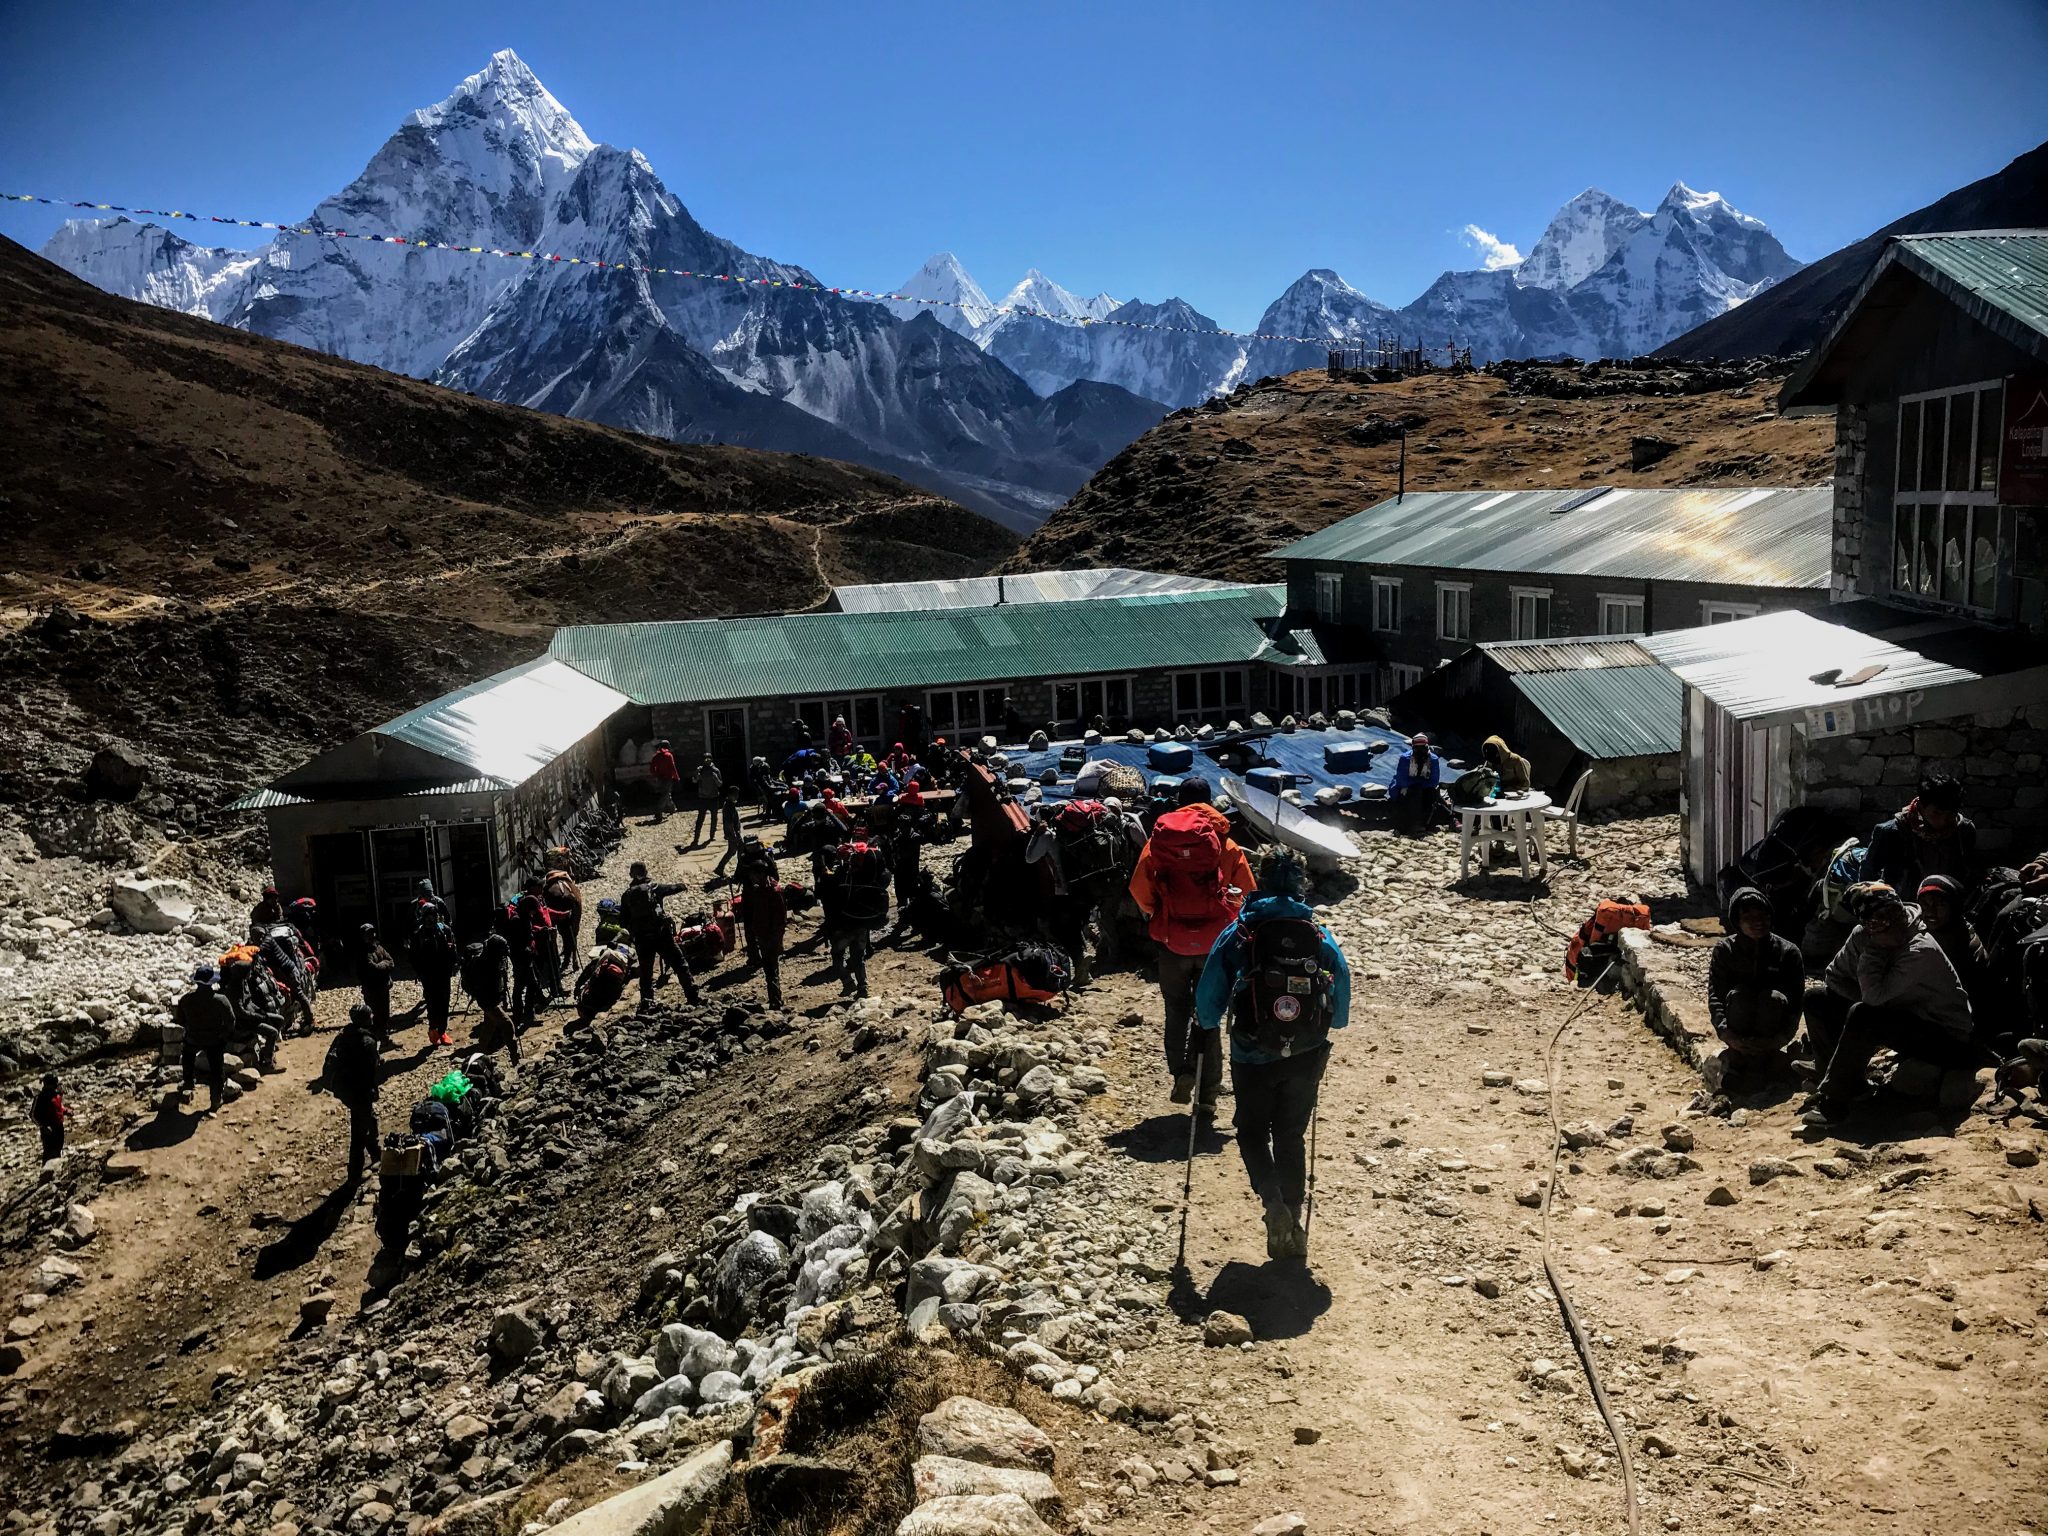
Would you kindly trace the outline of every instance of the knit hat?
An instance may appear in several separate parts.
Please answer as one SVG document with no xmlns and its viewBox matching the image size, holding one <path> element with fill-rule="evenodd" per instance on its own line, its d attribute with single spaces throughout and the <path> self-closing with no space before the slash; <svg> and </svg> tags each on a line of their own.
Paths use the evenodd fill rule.
<svg viewBox="0 0 2048 1536">
<path fill-rule="evenodd" d="M 1873 915 L 1888 908 L 1904 907 L 1903 900 L 1894 887 L 1882 881 L 1864 881 L 1852 885 L 1844 892 L 1843 901 L 1850 913 L 1860 922 L 1866 922 Z"/>
<path fill-rule="evenodd" d="M 1267 849 L 1261 856 L 1257 872 L 1257 882 L 1260 893 L 1299 897 L 1305 888 L 1307 873 L 1303 860 L 1290 849 L 1276 845 Z"/>
<path fill-rule="evenodd" d="M 369 1029 L 373 1027 L 374 1017 L 368 1006 L 362 1003 L 356 1003 L 349 1009 L 349 1021 L 352 1026 L 361 1029 Z"/>
<path fill-rule="evenodd" d="M 1417 732 L 1411 739 L 1411 748 L 1418 749 L 1427 749 L 1430 745 L 1429 737 L 1425 734 Z"/>
</svg>

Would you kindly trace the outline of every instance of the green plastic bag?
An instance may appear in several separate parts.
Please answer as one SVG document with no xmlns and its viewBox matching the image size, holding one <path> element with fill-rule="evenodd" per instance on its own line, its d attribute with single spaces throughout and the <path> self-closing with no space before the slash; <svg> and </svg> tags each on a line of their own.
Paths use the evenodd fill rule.
<svg viewBox="0 0 2048 1536">
<path fill-rule="evenodd" d="M 458 1103 L 473 1091 L 473 1085 L 466 1075 L 457 1070 L 449 1070 L 429 1091 L 429 1098 L 451 1105 Z"/>
</svg>

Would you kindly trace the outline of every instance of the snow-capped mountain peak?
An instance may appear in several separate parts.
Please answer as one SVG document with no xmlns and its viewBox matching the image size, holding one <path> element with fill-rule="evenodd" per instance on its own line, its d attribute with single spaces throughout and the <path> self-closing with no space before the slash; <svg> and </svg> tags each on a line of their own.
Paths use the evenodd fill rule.
<svg viewBox="0 0 2048 1536">
<path fill-rule="evenodd" d="M 44 247 L 46 258 L 106 290 L 132 296 L 159 307 L 218 320 L 237 304 L 242 283 L 262 258 L 262 250 L 203 247 L 187 241 L 164 227 L 119 217 L 109 220 L 76 219 L 66 221 Z"/>
<path fill-rule="evenodd" d="M 1104 295 L 1093 301 L 1082 299 L 1051 280 L 1040 270 L 1034 267 L 1001 300 L 1001 307 L 1034 311 L 1049 317 L 1070 320 L 1099 319 L 1117 307 L 1117 302 Z"/>
<path fill-rule="evenodd" d="M 1594 273 L 1645 226 L 1652 217 L 1596 188 L 1589 188 L 1563 204 L 1525 260 L 1514 271 L 1518 286 L 1562 290 L 1572 288 Z"/>
<path fill-rule="evenodd" d="M 496 51 L 484 69 L 464 79 L 445 100 L 407 115 L 405 125 L 437 134 L 478 124 L 487 147 L 495 151 L 523 144 L 543 170 L 543 177 L 552 185 L 565 181 L 596 146 L 578 122 L 511 49 Z"/>
<path fill-rule="evenodd" d="M 972 337 L 980 327 L 995 319 L 995 311 L 985 292 L 951 252 L 940 252 L 928 259 L 918 271 L 894 290 L 913 299 L 935 301 L 927 303 L 888 301 L 885 307 L 905 321 L 928 312 L 942 325 L 962 335 Z"/>
</svg>

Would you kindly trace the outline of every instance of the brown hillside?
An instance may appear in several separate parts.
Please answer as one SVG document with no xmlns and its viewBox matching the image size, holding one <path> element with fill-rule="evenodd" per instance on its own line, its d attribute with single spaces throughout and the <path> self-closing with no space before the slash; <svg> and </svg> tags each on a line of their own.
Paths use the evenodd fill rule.
<svg viewBox="0 0 2048 1536">
<path fill-rule="evenodd" d="M 157 763 L 160 787 L 146 809 L 181 821 L 304 754 L 493 667 L 539 652 L 557 623 L 703 616 L 815 604 L 831 581 L 953 577 L 985 571 L 1016 546 L 1015 536 L 974 514 L 876 471 L 808 457 L 671 443 L 494 403 L 104 294 L 0 239 L 0 438 L 9 448 L 0 498 L 0 663 L 11 679 L 0 739 L 0 801 L 32 802 L 72 784 L 99 744 L 125 739 Z M 68 611 L 58 625 L 35 620 L 55 604 Z"/>
<path fill-rule="evenodd" d="M 1812 485 L 1831 474 L 1831 427 L 1823 420 L 1780 418 L 1773 408 L 1778 370 L 1720 375 L 1672 366 L 1508 364 L 1490 372 L 1428 375 L 1381 383 L 1309 372 L 1269 379 L 1198 407 L 1178 411 L 1111 461 L 1010 560 L 1007 569 L 1117 565 L 1247 579 L 1274 579 L 1278 573 L 1263 553 L 1395 494 L 1400 451 L 1398 423 L 1408 425 L 1407 486 L 1415 490 L 1575 486 Z M 1633 440 L 1655 437 L 1677 445 L 1644 470 L 1631 469 Z M 1703 393 L 1665 394 L 1645 391 L 1702 388 L 1733 379 Z"/>
</svg>

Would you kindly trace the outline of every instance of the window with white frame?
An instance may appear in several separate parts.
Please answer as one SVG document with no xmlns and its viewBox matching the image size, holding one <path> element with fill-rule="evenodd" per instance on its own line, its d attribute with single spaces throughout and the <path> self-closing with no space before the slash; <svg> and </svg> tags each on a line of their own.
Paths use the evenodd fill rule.
<svg viewBox="0 0 2048 1536">
<path fill-rule="evenodd" d="M 1342 618 L 1342 577 L 1340 573 L 1319 572 L 1315 578 L 1315 604 L 1317 619 L 1334 623 Z"/>
<path fill-rule="evenodd" d="M 1297 717 L 1305 717 L 1318 713 L 1333 715 L 1345 709 L 1356 711 L 1372 707 L 1377 702 L 1376 673 L 1371 666 L 1285 676 L 1278 696 Z"/>
<path fill-rule="evenodd" d="M 1900 402 L 1893 511 L 1892 587 L 1896 592 L 1987 612 L 1997 606 L 2001 541 L 1997 489 L 2004 387 L 1995 382 L 1903 397 Z"/>
<path fill-rule="evenodd" d="M 1110 729 L 1123 729 L 1131 717 L 1131 680 L 1127 677 L 1096 677 L 1060 680 L 1053 684 L 1055 718 L 1064 726 L 1070 724 L 1086 727 L 1100 717 Z"/>
<path fill-rule="evenodd" d="M 1731 622 L 1755 616 L 1761 611 L 1760 605 L 1706 600 L 1701 603 L 1701 624 L 1709 625 Z"/>
<path fill-rule="evenodd" d="M 1425 669 L 1416 665 L 1395 663 L 1388 666 L 1389 678 L 1388 692 L 1390 697 L 1403 691 L 1423 680 Z"/>
<path fill-rule="evenodd" d="M 1008 694 L 1001 686 L 928 690 L 926 697 L 927 724 L 933 732 L 940 734 L 997 731 L 1004 725 L 1003 701 Z"/>
<path fill-rule="evenodd" d="M 1511 587 L 1511 638 L 1518 640 L 1532 640 L 1547 639 L 1551 633 L 1551 589 Z"/>
<path fill-rule="evenodd" d="M 1471 638 L 1471 584 L 1438 582 L 1436 586 L 1438 620 L 1437 633 L 1439 639 L 1465 641 Z"/>
<path fill-rule="evenodd" d="M 1399 631 L 1401 623 L 1401 579 L 1374 577 L 1371 582 L 1372 602 L 1372 629 L 1378 632 L 1390 633 Z"/>
<path fill-rule="evenodd" d="M 1645 605 L 1642 597 L 1618 594 L 1601 594 L 1599 598 L 1600 612 L 1600 634 L 1607 636 L 1639 635 L 1645 633 Z"/>
<path fill-rule="evenodd" d="M 827 743 L 829 726 L 834 719 L 844 718 L 857 743 L 873 747 L 881 745 L 882 719 L 881 699 L 878 694 L 837 698 L 817 698 L 797 701 L 794 706 L 796 718 L 807 727 L 814 742 L 821 748 Z"/>
<path fill-rule="evenodd" d="M 1218 719 L 1242 712 L 1246 696 L 1245 672 L 1241 667 L 1178 672 L 1172 676 L 1175 722 Z"/>
</svg>

